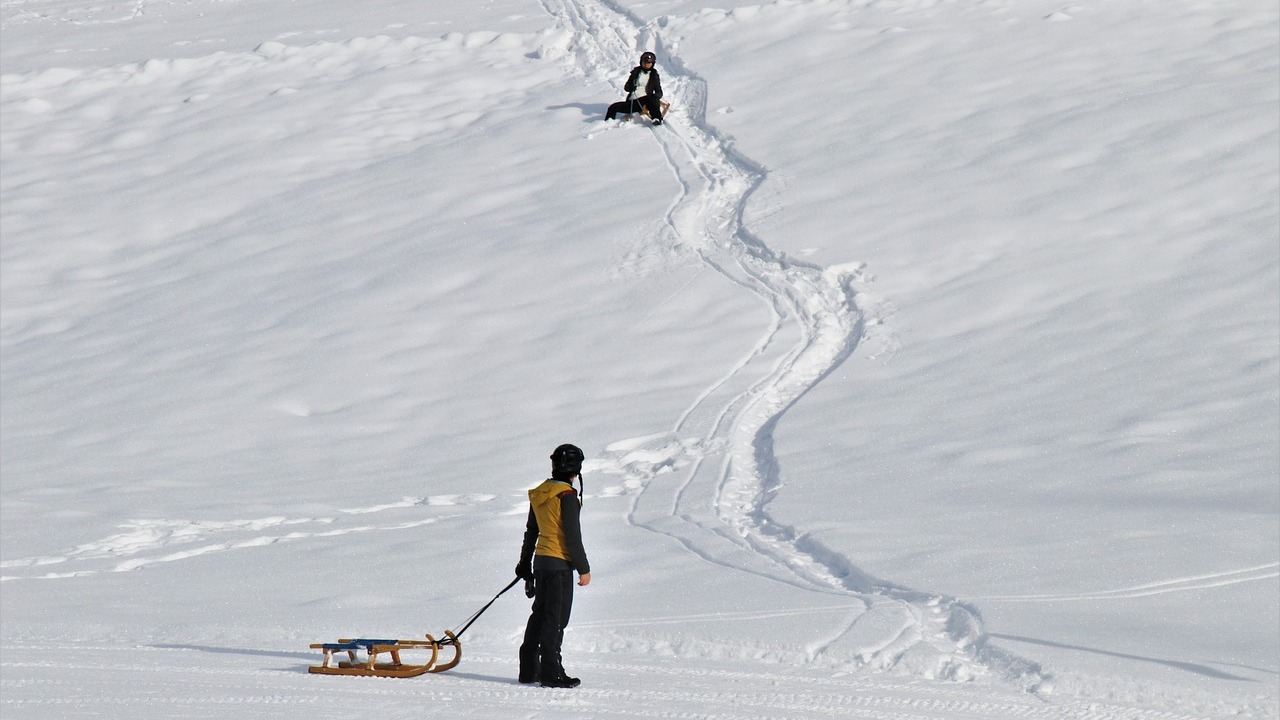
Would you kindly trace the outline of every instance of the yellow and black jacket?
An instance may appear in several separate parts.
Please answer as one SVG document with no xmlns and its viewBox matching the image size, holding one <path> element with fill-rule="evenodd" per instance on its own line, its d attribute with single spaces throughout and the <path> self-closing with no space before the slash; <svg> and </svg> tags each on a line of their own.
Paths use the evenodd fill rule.
<svg viewBox="0 0 1280 720">
<path fill-rule="evenodd" d="M 582 574 L 590 573 L 590 566 L 582 542 L 580 523 L 580 505 L 576 491 L 569 483 L 549 479 L 529 491 L 530 507 L 522 549 L 520 567 L 527 568 L 532 560 L 534 570 L 570 569 Z"/>
</svg>

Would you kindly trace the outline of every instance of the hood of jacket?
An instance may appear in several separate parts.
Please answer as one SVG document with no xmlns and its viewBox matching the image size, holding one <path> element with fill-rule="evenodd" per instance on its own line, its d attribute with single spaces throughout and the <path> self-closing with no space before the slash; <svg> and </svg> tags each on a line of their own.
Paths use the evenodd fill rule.
<svg viewBox="0 0 1280 720">
<path fill-rule="evenodd" d="M 544 508 L 552 504 L 558 505 L 560 495 L 567 491 L 576 492 L 571 483 L 549 479 L 528 491 L 529 498 L 535 509 Z"/>
</svg>

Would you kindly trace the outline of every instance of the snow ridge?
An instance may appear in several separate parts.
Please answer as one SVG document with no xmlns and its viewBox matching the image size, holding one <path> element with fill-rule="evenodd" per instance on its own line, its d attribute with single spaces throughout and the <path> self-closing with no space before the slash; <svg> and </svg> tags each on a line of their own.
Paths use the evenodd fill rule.
<svg viewBox="0 0 1280 720">
<path fill-rule="evenodd" d="M 422 518 L 423 507 L 450 509 L 490 502 L 496 498 L 492 495 L 438 495 L 427 497 L 407 497 L 395 502 L 368 507 L 341 509 L 336 515 L 320 517 L 297 517 L 275 516 L 240 520 L 134 519 L 120 526 L 122 532 L 75 547 L 60 554 L 19 558 L 0 562 L 0 583 L 24 580 L 54 580 L 83 577 L 112 572 L 131 572 L 159 564 L 186 560 L 208 554 L 347 535 L 407 530 L 454 520 L 458 515 L 435 514 Z M 384 521 L 377 523 L 366 517 L 376 514 Z M 60 572 L 51 571 L 54 567 L 67 569 Z"/>
<path fill-rule="evenodd" d="M 624 475 L 635 494 L 629 520 L 635 525 L 679 540 L 689 551 L 712 563 L 805 589 L 854 599 L 864 606 L 852 623 L 807 649 L 807 662 L 868 667 L 960 680 L 994 673 L 1033 686 L 1042 679 L 1038 667 L 988 646 L 979 612 L 953 598 L 896 587 L 869 577 L 845 557 L 772 518 L 767 504 L 783 483 L 773 444 L 773 430 L 788 409 L 853 354 L 869 323 L 858 303 L 862 264 L 849 264 L 823 268 L 779 255 L 743 226 L 743 212 L 767 171 L 739 152 L 706 121 L 706 82 L 683 64 L 661 37 L 662 18 L 647 25 L 609 1 L 544 0 L 544 7 L 573 35 L 569 48 L 575 68 L 589 79 L 613 85 L 642 49 L 657 52 L 673 122 L 652 131 L 681 190 L 666 214 L 667 242 L 693 253 L 722 276 L 758 297 L 769 309 L 772 320 L 753 348 L 714 384 L 697 397 L 668 433 L 618 442 L 607 447 L 609 470 Z"/>
</svg>

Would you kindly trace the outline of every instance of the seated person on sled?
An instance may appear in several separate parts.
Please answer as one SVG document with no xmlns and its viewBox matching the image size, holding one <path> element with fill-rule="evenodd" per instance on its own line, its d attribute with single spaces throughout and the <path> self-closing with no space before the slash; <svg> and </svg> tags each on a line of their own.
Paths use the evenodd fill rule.
<svg viewBox="0 0 1280 720">
<path fill-rule="evenodd" d="M 611 104 L 606 113 L 606 120 L 612 120 L 620 113 L 629 114 L 645 110 L 652 119 L 654 125 L 661 125 L 663 121 L 663 105 L 660 101 L 663 94 L 659 74 L 655 69 L 656 55 L 651 52 L 644 52 L 641 56 L 639 65 L 632 70 L 623 88 L 628 92 L 627 100 Z"/>
</svg>

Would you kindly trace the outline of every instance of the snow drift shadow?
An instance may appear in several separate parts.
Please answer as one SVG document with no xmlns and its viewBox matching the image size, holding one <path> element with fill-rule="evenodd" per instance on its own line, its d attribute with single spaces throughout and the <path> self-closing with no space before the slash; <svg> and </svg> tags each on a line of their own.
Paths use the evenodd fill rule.
<svg viewBox="0 0 1280 720">
<path fill-rule="evenodd" d="M 1015 635 L 992 633 L 990 637 L 1053 648 L 1072 650 L 1118 658 L 1156 664 L 1217 679 L 1247 682 L 1256 682 L 1256 680 L 1222 671 L 1204 664 L 1149 657 L 1040 639 Z"/>
</svg>

